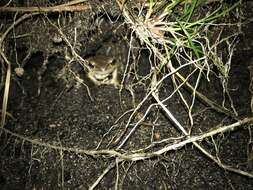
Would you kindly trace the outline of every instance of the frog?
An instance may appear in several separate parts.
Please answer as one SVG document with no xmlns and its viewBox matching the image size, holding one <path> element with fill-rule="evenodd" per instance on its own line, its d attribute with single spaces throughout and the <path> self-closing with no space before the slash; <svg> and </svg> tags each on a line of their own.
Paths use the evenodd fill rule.
<svg viewBox="0 0 253 190">
<path fill-rule="evenodd" d="M 119 64 L 116 59 L 110 56 L 104 55 L 96 55 L 94 56 L 89 57 L 85 60 L 88 62 L 88 66 L 89 70 L 87 73 L 87 77 L 96 85 L 98 86 L 103 85 L 112 85 L 116 88 L 118 88 L 120 83 L 119 84 L 118 78 Z"/>
</svg>

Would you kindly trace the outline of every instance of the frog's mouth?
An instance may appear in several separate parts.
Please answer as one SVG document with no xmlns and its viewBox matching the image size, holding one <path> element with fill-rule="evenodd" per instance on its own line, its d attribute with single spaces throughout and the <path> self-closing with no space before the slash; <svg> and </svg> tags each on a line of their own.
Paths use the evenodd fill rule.
<svg viewBox="0 0 253 190">
<path fill-rule="evenodd" d="M 103 72 L 97 73 L 97 72 L 92 74 L 95 74 L 93 75 L 96 80 L 100 82 L 106 82 L 111 80 L 112 78 L 112 73 L 111 72 L 105 73 L 104 72 L 102 73 Z"/>
<path fill-rule="evenodd" d="M 101 81 L 103 81 L 107 79 L 107 80 L 111 80 L 112 79 L 112 75 L 115 69 L 115 67 L 111 67 L 111 68 L 108 69 L 108 68 L 105 70 L 96 70 L 92 71 L 92 74 L 96 80 Z"/>
</svg>

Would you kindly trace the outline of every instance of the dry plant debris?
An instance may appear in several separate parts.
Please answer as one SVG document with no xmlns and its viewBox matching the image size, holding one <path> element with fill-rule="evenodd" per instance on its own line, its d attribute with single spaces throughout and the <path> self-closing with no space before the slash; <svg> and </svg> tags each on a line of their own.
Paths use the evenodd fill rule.
<svg viewBox="0 0 253 190">
<path fill-rule="evenodd" d="M 74 0 L 51 5 L 35 6 L 31 0 L 31 6 L 15 6 L 15 1 L 0 7 L 0 11 L 5 20 L 1 21 L 0 33 L 1 75 L 2 106 L 1 113 L 1 135 L 7 134 L 23 143 L 31 143 L 32 145 L 59 151 L 63 158 L 64 152 L 108 159 L 109 165 L 88 189 L 94 189 L 109 172 L 115 168 L 117 175 L 115 182 L 115 189 L 119 188 L 119 165 L 125 162 L 154 159 L 165 159 L 168 152 L 178 150 L 189 144 L 193 144 L 200 152 L 226 171 L 230 171 L 249 178 L 253 177 L 252 170 L 227 164 L 219 156 L 219 146 L 213 137 L 248 127 L 250 132 L 253 118 L 239 115 L 229 88 L 230 73 L 238 39 L 241 34 L 241 28 L 248 20 L 244 21 L 240 14 L 241 0 L 234 4 L 220 3 L 216 1 L 166 1 L 120 0 L 104 2 L 98 1 Z M 122 104 L 125 89 L 132 96 L 132 107 L 126 110 L 114 121 L 112 126 L 106 131 L 95 149 L 87 149 L 58 145 L 19 134 L 6 127 L 6 117 L 15 118 L 7 112 L 7 108 L 12 77 L 22 78 L 26 72 L 27 63 L 35 53 L 42 52 L 43 56 L 43 62 L 37 74 L 39 82 L 38 91 L 38 97 L 41 93 L 42 79 L 50 64 L 49 60 L 52 55 L 58 55 L 64 59 L 66 65 L 58 76 L 68 82 L 71 77 L 79 84 L 85 87 L 91 101 L 95 101 L 88 85 L 79 73 L 80 67 L 83 72 L 89 72 L 90 68 L 87 59 L 91 55 L 109 52 L 111 47 L 121 49 L 119 54 L 111 53 L 112 57 L 116 55 L 122 60 L 121 81 L 119 96 Z M 225 125 L 222 121 L 218 125 L 208 129 L 199 129 L 200 133 L 196 133 L 194 115 L 194 109 L 197 101 L 201 102 L 209 108 L 231 119 L 230 123 Z M 221 103 L 211 100 L 199 90 L 202 81 L 210 81 L 213 76 L 222 84 L 223 99 Z M 167 126 L 171 125 L 178 134 L 170 137 L 155 129 L 162 114 L 167 118 Z M 148 144 L 141 144 L 139 148 L 131 145 L 137 137 L 136 132 L 141 131 L 145 127 L 152 134 Z M 182 122 L 169 103 L 178 95 L 182 110 L 186 110 L 189 122 Z M 211 141 L 215 151 L 211 151 L 200 143 L 205 140 Z M 253 149 L 248 148 L 248 162 L 252 162 Z M 137 93 L 139 88 L 144 88 L 145 92 L 140 98 Z M 173 87 L 171 91 L 165 87 L 170 80 Z M 24 55 L 20 55 L 20 49 L 27 49 Z M 60 124 L 50 124 L 51 128 L 57 128 Z M 249 144 L 252 145 L 252 137 L 249 131 Z M 3 16 L 7 14 L 12 17 L 12 23 L 8 17 Z M 231 22 L 233 17 L 240 21 Z M 140 69 L 145 74 L 140 74 Z M 144 66 L 140 65 L 143 60 Z M 184 92 L 188 89 L 189 94 Z M 34 23 L 32 27 L 28 27 Z M 105 139 L 109 138 L 109 142 Z"/>
</svg>

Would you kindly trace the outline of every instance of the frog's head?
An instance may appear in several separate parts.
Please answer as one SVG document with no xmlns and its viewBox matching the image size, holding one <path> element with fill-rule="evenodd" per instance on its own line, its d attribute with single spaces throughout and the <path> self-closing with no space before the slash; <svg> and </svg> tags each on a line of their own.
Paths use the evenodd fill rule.
<svg viewBox="0 0 253 190">
<path fill-rule="evenodd" d="M 103 74 L 110 73 L 115 69 L 116 65 L 116 60 L 114 58 L 106 56 L 98 55 L 97 56 L 89 57 L 87 60 L 89 64 L 88 63 L 88 68 L 89 66 L 90 70 Z"/>
<path fill-rule="evenodd" d="M 95 55 L 97 56 L 90 57 L 86 59 L 88 61 L 88 65 L 89 69 L 88 76 L 92 81 L 99 85 L 100 84 L 113 84 L 117 79 L 117 64 L 115 59 L 111 57 L 99 55 Z"/>
</svg>

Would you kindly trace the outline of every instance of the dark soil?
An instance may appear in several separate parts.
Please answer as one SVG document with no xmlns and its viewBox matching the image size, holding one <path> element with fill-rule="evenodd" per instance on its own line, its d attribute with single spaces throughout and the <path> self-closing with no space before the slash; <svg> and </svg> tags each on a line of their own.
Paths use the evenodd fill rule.
<svg viewBox="0 0 253 190">
<path fill-rule="evenodd" d="M 130 115 L 127 111 L 133 108 L 132 96 L 128 90 L 121 91 L 109 85 L 96 86 L 88 80 L 78 63 L 67 65 L 60 51 L 55 53 L 49 57 L 46 71 L 41 71 L 43 62 L 45 58 L 41 50 L 34 53 L 24 67 L 25 71 L 23 77 L 18 77 L 13 73 L 8 104 L 8 111 L 15 118 L 7 117 L 6 131 L 2 131 L 0 141 L 0 189 L 6 190 L 23 189 L 88 189 L 103 173 L 106 169 L 111 166 L 110 170 L 98 185 L 96 189 L 114 189 L 118 176 L 118 189 L 212 189 L 221 190 L 225 189 L 248 190 L 253 189 L 253 179 L 224 170 L 204 155 L 191 144 L 185 146 L 178 150 L 166 153 L 161 156 L 135 162 L 118 160 L 114 157 L 103 155 L 95 155 L 91 156 L 77 150 L 89 150 L 116 149 L 119 144 L 117 140 L 123 133 L 125 125 Z M 243 33 L 237 46 L 237 50 L 233 57 L 231 73 L 228 84 L 235 108 L 241 118 L 251 115 L 250 104 L 251 95 L 248 87 L 251 81 L 248 66 L 252 63 L 248 61 L 253 55 L 253 22 L 252 21 L 242 26 Z M 217 155 L 224 163 L 249 172 L 253 173 L 252 158 L 249 158 L 250 145 L 252 149 L 252 126 L 245 126 L 245 128 L 206 139 L 199 143 L 212 153 Z M 140 125 L 120 151 L 121 152 L 141 149 L 149 145 L 152 138 L 156 141 L 181 135 L 159 107 L 154 106 L 144 122 Z M 219 124 L 228 124 L 234 122 L 232 119 L 207 107 L 197 100 L 193 112 L 194 125 L 192 129 L 193 134 L 198 134 L 209 130 Z M 209 98 L 220 104 L 223 100 L 221 82 L 211 73 L 209 82 L 202 80 L 199 90 Z M 190 128 L 188 115 L 182 104 L 179 96 L 175 95 L 166 103 L 174 115 L 186 128 Z M 145 96 L 147 92 L 145 86 L 139 85 L 135 88 L 135 102 L 139 103 Z M 141 108 L 131 123 L 131 128 L 145 112 L 148 106 L 155 101 L 151 97 Z M 249 1 L 244 3 L 243 13 L 246 18 L 253 18 L 253 3 Z M 162 88 L 161 97 L 171 93 L 173 89 L 172 81 L 167 81 Z M 87 88 L 75 79 L 70 70 L 71 68 L 88 86 L 91 96 L 89 96 Z M 139 72 L 144 75 L 150 68 L 143 68 Z M 219 151 L 215 153 L 214 140 L 217 144 Z M 160 149 L 162 145 L 156 145 L 151 150 Z M 185 96 L 189 96 L 188 91 L 183 91 Z M 121 118 L 117 120 L 123 113 L 127 113 Z M 114 165 L 115 161 L 119 161 L 118 165 Z M 41 72 L 42 76 L 41 82 L 39 76 Z M 142 57 L 146 57 L 146 51 Z"/>
</svg>

